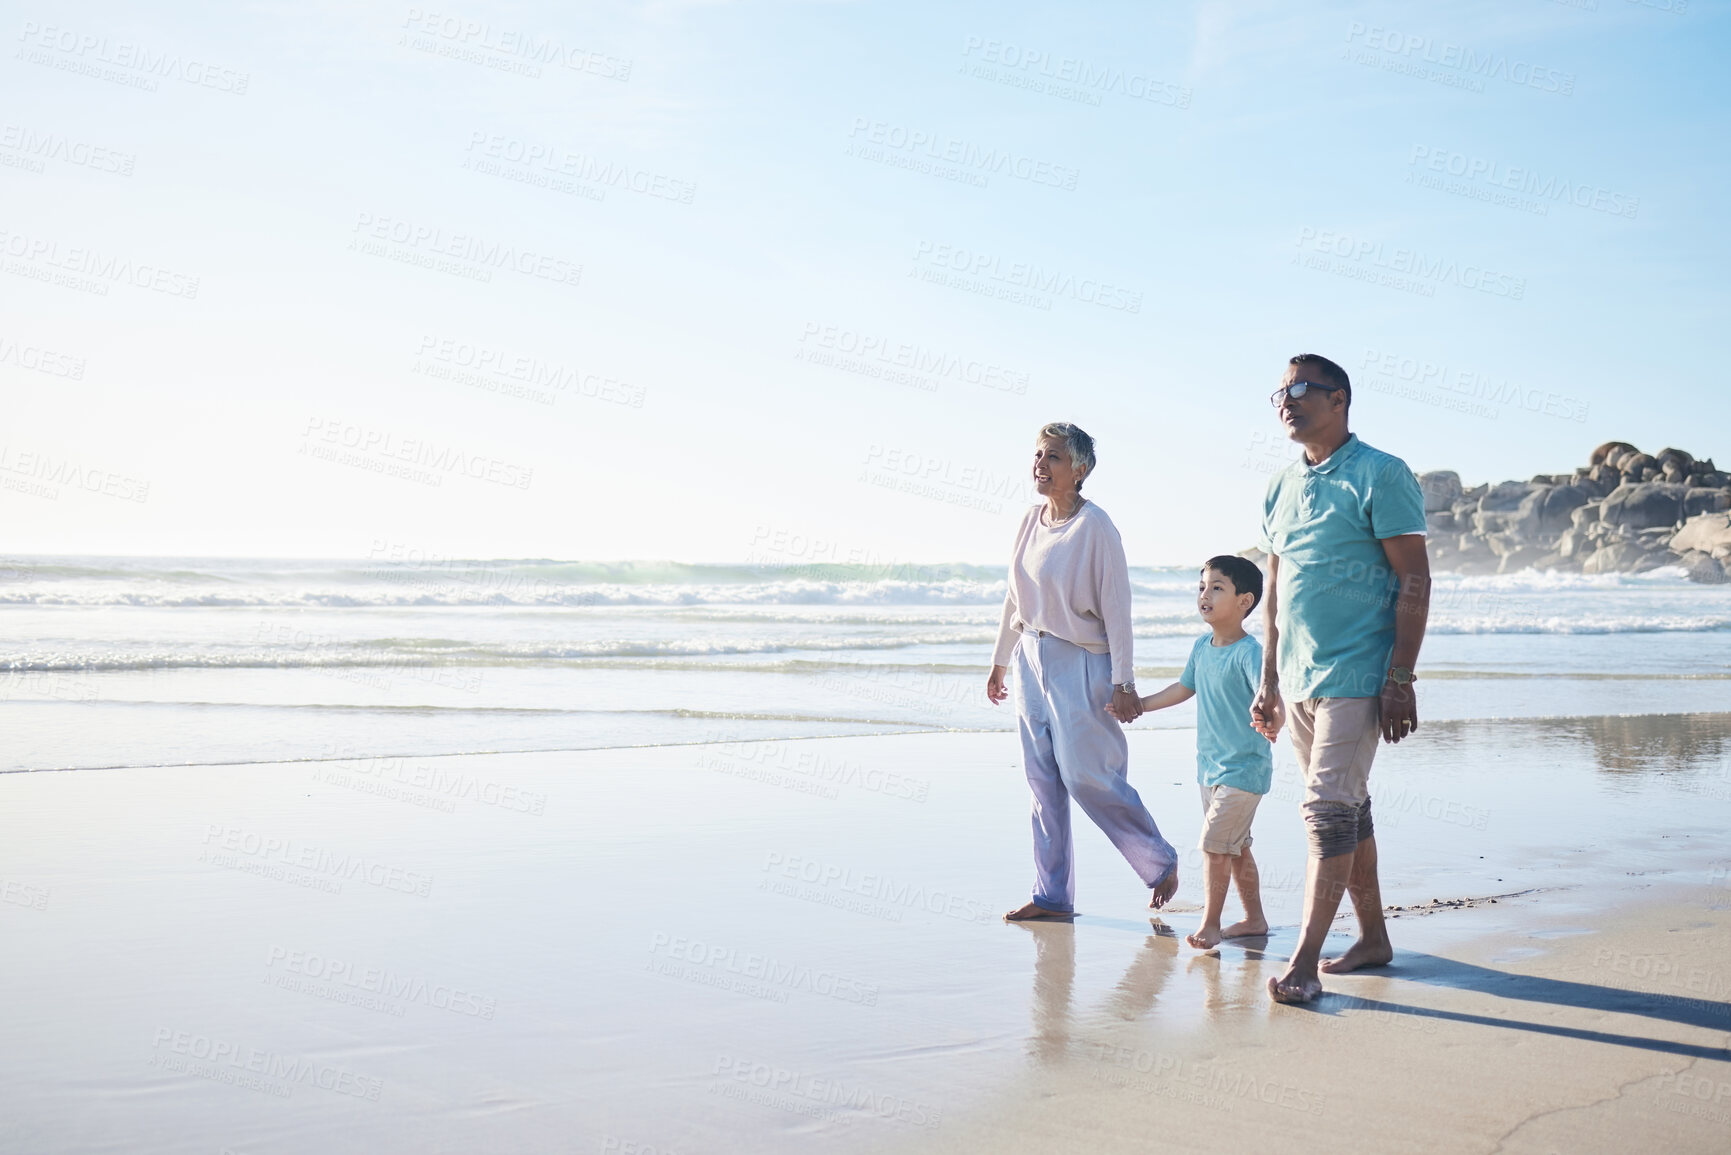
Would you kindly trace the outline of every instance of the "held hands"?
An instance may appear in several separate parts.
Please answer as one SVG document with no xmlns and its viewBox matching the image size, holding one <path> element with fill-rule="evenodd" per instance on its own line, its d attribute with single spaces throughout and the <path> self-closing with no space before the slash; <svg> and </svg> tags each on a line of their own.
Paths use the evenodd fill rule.
<svg viewBox="0 0 1731 1155">
<path fill-rule="evenodd" d="M 1135 693 L 1114 689 L 1112 700 L 1105 708 L 1108 714 L 1122 724 L 1132 723 L 1144 712 L 1142 699 Z"/>
<path fill-rule="evenodd" d="M 994 665 L 988 678 L 986 689 L 986 695 L 993 705 L 1002 703 L 1009 695 L 1005 685 L 1006 666 Z"/>
<path fill-rule="evenodd" d="M 1410 683 L 1400 684 L 1388 679 L 1382 686 L 1380 697 L 1380 727 L 1383 739 L 1389 743 L 1397 743 L 1417 730 L 1418 724 L 1414 686 Z"/>
<path fill-rule="evenodd" d="M 1284 703 L 1277 688 L 1265 681 L 1252 703 L 1250 711 L 1252 727 L 1270 742 L 1275 742 L 1285 721 L 1286 715 Z"/>
</svg>

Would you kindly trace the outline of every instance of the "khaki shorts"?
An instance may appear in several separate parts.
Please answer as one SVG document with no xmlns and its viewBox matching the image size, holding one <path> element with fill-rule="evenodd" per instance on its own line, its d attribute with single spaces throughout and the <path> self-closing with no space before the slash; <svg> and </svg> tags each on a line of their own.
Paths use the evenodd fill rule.
<svg viewBox="0 0 1731 1155">
<path fill-rule="evenodd" d="M 1368 778 L 1380 735 L 1380 702 L 1379 698 L 1317 698 L 1290 704 L 1289 715 L 1293 745 L 1305 786 L 1304 804 L 1343 803 L 1358 807 L 1368 799 Z"/>
<path fill-rule="evenodd" d="M 1206 853 L 1236 856 L 1252 844 L 1250 830 L 1261 795 L 1225 785 L 1203 786 L 1200 790 L 1204 815 L 1199 846 Z"/>
</svg>

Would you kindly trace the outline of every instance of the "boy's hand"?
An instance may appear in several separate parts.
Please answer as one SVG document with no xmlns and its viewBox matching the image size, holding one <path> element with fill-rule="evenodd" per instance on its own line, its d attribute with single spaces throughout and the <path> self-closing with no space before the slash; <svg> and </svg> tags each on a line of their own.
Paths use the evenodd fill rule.
<svg viewBox="0 0 1731 1155">
<path fill-rule="evenodd" d="M 1285 721 L 1285 709 L 1279 690 L 1265 682 L 1252 703 L 1250 711 L 1252 727 L 1271 742 L 1275 742 Z"/>
</svg>

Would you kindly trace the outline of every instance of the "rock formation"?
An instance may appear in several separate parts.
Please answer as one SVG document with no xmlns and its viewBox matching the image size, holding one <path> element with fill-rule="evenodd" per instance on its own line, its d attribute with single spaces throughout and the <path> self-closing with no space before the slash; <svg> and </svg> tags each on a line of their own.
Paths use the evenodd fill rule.
<svg viewBox="0 0 1731 1155">
<path fill-rule="evenodd" d="M 1681 450 L 1667 448 L 1651 456 L 1624 442 L 1609 442 L 1593 450 L 1588 465 L 1569 475 L 1538 475 L 1525 482 L 1509 481 L 1466 489 L 1454 471 L 1421 473 L 1433 570 L 1467 573 L 1505 573 L 1526 568 L 1567 570 L 1586 573 L 1639 572 L 1667 565 L 1682 566 L 1695 582 L 1731 582 L 1731 476 Z"/>
</svg>

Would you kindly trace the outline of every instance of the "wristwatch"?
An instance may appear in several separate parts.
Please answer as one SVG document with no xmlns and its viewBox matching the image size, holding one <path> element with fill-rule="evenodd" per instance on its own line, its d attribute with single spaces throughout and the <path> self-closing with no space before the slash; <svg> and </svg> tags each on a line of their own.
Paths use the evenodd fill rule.
<svg viewBox="0 0 1731 1155">
<path fill-rule="evenodd" d="M 1136 690 L 1136 684 L 1133 680 L 1128 682 L 1120 684 L 1114 684 L 1113 689 L 1117 691 L 1131 694 L 1135 694 Z"/>
<path fill-rule="evenodd" d="M 1416 680 L 1416 676 L 1410 667 L 1393 666 L 1388 670 L 1387 679 L 1398 685 L 1406 685 Z"/>
</svg>

